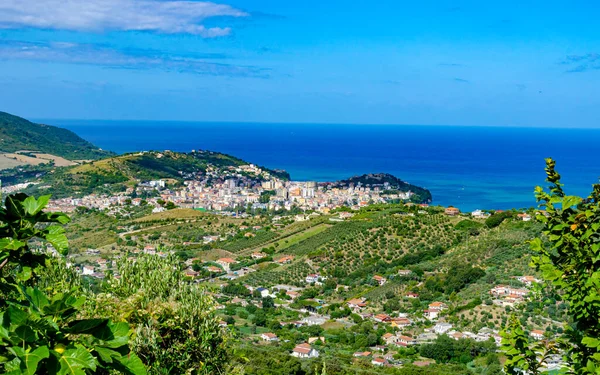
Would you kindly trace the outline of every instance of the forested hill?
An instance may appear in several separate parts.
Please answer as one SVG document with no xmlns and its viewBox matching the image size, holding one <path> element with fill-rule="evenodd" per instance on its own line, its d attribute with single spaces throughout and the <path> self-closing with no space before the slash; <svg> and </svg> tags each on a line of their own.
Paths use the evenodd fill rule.
<svg viewBox="0 0 600 375">
<path fill-rule="evenodd" d="M 87 141 L 78 136 L 71 131 L 53 126 L 33 123 L 25 119 L 4 112 L 0 112 L 0 151 L 10 153 L 18 151 L 30 151 L 50 154 L 72 160 L 94 160 L 113 155 L 111 152 L 104 151 Z"/>
<path fill-rule="evenodd" d="M 123 190 L 140 182 L 161 179 L 171 180 L 172 183 L 181 183 L 186 179 L 198 179 L 211 181 L 226 180 L 233 173 L 240 173 L 256 184 L 272 175 L 285 180 L 289 179 L 289 174 L 285 171 L 260 168 L 261 173 L 247 172 L 242 168 L 237 172 L 239 167 L 251 165 L 238 158 L 218 152 L 200 150 L 189 153 L 183 153 L 167 151 L 153 151 L 132 153 L 106 158 L 69 167 L 53 168 L 48 167 L 43 170 L 35 169 L 34 174 L 43 173 L 43 184 L 35 187 L 33 191 L 28 191 L 37 195 L 50 194 L 57 198 L 95 193 L 110 193 Z M 32 180 L 25 178 L 6 178 L 12 183 L 20 183 Z M 42 191 L 36 189 L 47 189 Z"/>
<path fill-rule="evenodd" d="M 414 193 L 414 195 L 411 200 L 418 203 L 430 203 L 432 200 L 432 196 L 430 190 L 403 181 L 397 177 L 387 173 L 376 173 L 372 174 L 366 174 L 358 176 L 354 176 L 347 179 L 331 183 L 332 187 L 346 188 L 350 186 L 361 187 L 378 188 L 382 190 L 386 190 L 391 193 L 398 192 L 406 192 L 410 191 Z"/>
</svg>

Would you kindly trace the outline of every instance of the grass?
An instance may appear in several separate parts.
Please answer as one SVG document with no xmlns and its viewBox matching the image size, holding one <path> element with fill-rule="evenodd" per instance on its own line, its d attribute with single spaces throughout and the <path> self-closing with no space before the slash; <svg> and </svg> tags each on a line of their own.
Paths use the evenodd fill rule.
<svg viewBox="0 0 600 375">
<path fill-rule="evenodd" d="M 345 327 L 344 324 L 341 323 L 336 321 L 328 321 L 324 323 L 320 326 L 325 330 L 330 330 L 341 329 Z"/>
<path fill-rule="evenodd" d="M 175 209 L 152 214 L 138 219 L 134 222 L 144 222 L 158 220 L 169 220 L 184 219 L 202 217 L 207 216 L 207 214 L 191 209 L 183 208 Z"/>
<path fill-rule="evenodd" d="M 252 335 L 252 327 L 248 326 L 249 327 L 245 327 L 241 326 L 243 327 L 237 327 L 240 331 L 242 333 L 245 335 Z M 259 334 L 271 332 L 270 330 L 264 327 L 256 327 L 256 334 L 261 335 Z"/>
<path fill-rule="evenodd" d="M 324 224 L 320 224 L 316 226 L 311 227 L 306 230 L 283 239 L 281 239 L 269 245 L 270 246 L 274 246 L 279 251 L 283 250 L 293 245 L 311 237 L 324 231 L 330 227 L 330 225 Z"/>
</svg>

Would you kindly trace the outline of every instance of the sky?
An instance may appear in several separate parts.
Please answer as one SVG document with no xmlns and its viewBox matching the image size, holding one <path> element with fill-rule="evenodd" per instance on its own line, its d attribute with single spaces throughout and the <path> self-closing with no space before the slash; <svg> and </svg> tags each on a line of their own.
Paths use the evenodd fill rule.
<svg viewBox="0 0 600 375">
<path fill-rule="evenodd" d="M 387 124 L 600 128 L 600 1 L 516 0 L 493 1 L 311 0 L 224 0 L 220 2 L 158 0 L 0 0 L 0 110 L 33 119 L 88 119 Z"/>
</svg>

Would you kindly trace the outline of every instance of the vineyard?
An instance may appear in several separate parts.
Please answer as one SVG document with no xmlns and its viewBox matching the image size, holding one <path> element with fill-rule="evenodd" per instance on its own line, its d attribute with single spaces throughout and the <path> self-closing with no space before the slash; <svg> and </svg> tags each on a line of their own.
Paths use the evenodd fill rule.
<svg viewBox="0 0 600 375">
<path fill-rule="evenodd" d="M 256 286 L 268 287 L 279 284 L 294 284 L 303 283 L 306 276 L 314 271 L 310 266 L 310 265 L 303 261 L 299 261 L 290 265 L 279 267 L 272 269 L 268 268 L 264 271 L 252 273 L 245 277 L 240 279 L 241 282 Z"/>
<path fill-rule="evenodd" d="M 239 252 L 245 249 L 254 248 L 258 247 L 271 241 L 279 237 L 277 233 L 270 231 L 261 231 L 254 233 L 254 237 L 240 237 L 236 238 L 229 242 L 221 246 L 225 250 L 235 253 Z"/>
</svg>

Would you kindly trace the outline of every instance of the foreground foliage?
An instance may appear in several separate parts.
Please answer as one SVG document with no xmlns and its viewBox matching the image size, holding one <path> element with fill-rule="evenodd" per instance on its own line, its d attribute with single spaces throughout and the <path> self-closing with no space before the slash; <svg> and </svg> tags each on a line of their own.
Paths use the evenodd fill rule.
<svg viewBox="0 0 600 375">
<path fill-rule="evenodd" d="M 546 168 L 547 180 L 550 184 L 550 191 L 546 192 L 540 187 L 536 187 L 536 196 L 547 214 L 536 216 L 545 226 L 543 233 L 548 241 L 549 245 L 538 238 L 531 241 L 531 248 L 536 254 L 532 259 L 532 265 L 542 272 L 544 279 L 551 283 L 561 294 L 564 301 L 568 302 L 568 311 L 573 323 L 567 326 L 560 343 L 569 373 L 580 374 L 600 374 L 600 267 L 600 184 L 593 185 L 593 192 L 585 199 L 565 194 L 553 160 L 548 159 Z M 540 373 L 544 358 L 552 349 L 552 343 L 542 343 L 542 345 L 532 345 L 522 330 L 518 321 L 514 318 L 505 333 L 504 348 L 508 358 L 505 367 L 508 374 L 519 374 L 523 369 L 533 374 Z"/>
<path fill-rule="evenodd" d="M 52 261 L 44 250 L 33 251 L 30 247 L 31 242 L 41 249 L 49 243 L 62 256 L 67 253 L 67 240 L 61 224 L 66 224 L 70 219 L 64 214 L 42 212 L 49 200 L 49 195 L 37 199 L 21 194 L 6 197 L 5 207 L 0 209 L 0 278 L 2 283 L 0 309 L 0 372 L 8 374 L 72 374 L 103 373 L 114 370 L 127 374 L 146 374 L 145 368 L 139 358 L 128 349 L 129 327 L 127 323 L 115 323 L 103 318 L 79 319 L 80 311 L 85 302 L 85 297 L 77 294 L 75 289 L 56 290 L 50 296 L 36 286 L 38 277 Z"/>
</svg>

